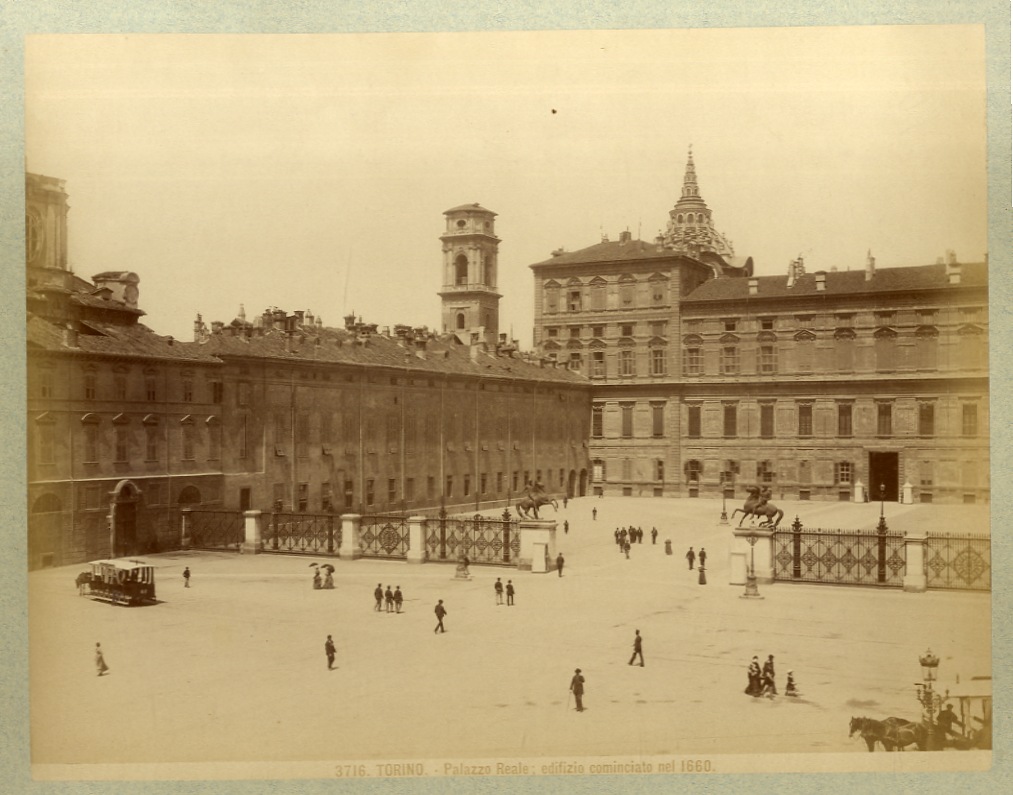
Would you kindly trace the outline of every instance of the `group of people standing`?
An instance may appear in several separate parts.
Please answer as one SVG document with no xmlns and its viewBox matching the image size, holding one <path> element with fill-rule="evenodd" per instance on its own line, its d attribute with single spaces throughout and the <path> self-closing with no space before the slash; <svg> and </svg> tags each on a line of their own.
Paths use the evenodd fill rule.
<svg viewBox="0 0 1013 795">
<path fill-rule="evenodd" d="M 748 684 L 745 693 L 754 697 L 766 696 L 772 698 L 778 694 L 775 679 L 774 655 L 769 655 L 761 668 L 757 655 L 753 657 L 748 668 Z M 794 697 L 798 695 L 797 689 L 792 671 L 788 671 L 785 691 L 785 695 Z"/>
<path fill-rule="evenodd" d="M 385 603 L 387 613 L 395 612 L 400 614 L 403 600 L 403 595 L 399 585 L 392 591 L 390 585 L 383 589 L 380 582 L 374 591 L 375 605 L 374 610 L 378 612 L 383 612 L 383 608 Z"/>
<path fill-rule="evenodd" d="M 707 555 L 705 548 L 701 546 L 699 553 L 695 553 L 693 547 L 690 547 L 685 556 L 688 562 L 688 567 L 691 572 L 694 568 L 694 563 L 697 558 L 699 558 L 699 564 L 700 568 L 707 568 L 705 566 Z"/>
<path fill-rule="evenodd" d="M 621 552 L 629 559 L 629 553 L 632 544 L 643 544 L 644 531 L 639 527 L 630 526 L 626 527 L 617 528 L 614 533 L 615 542 Z M 652 528 L 651 535 L 652 543 L 656 544 L 656 540 L 658 532 L 656 528 Z"/>
<path fill-rule="evenodd" d="M 501 578 L 497 578 L 494 587 L 494 591 L 497 605 L 503 605 L 504 587 L 502 583 Z M 507 606 L 514 606 L 515 589 L 512 583 L 512 580 L 508 580 L 505 589 Z"/>
</svg>

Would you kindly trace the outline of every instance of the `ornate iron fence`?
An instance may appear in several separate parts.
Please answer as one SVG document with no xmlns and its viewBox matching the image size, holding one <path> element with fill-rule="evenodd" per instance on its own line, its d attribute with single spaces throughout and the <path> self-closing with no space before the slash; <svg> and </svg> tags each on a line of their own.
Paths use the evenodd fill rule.
<svg viewBox="0 0 1013 795">
<path fill-rule="evenodd" d="M 441 511 L 438 517 L 426 519 L 424 535 L 428 559 L 439 561 L 456 561 L 465 556 L 473 563 L 484 563 L 516 566 L 520 550 L 519 520 L 511 517 L 509 509 L 505 509 L 500 518 L 485 517 L 479 514 L 469 517 L 458 516 L 452 517 Z"/>
<path fill-rule="evenodd" d="M 238 551 L 245 539 L 244 518 L 242 512 L 218 510 L 193 510 L 181 511 L 184 517 L 183 521 L 189 522 L 189 538 L 191 548 L 226 550 Z"/>
<path fill-rule="evenodd" d="M 359 537 L 360 548 L 364 557 L 373 557 L 403 559 L 407 557 L 409 545 L 408 516 L 401 514 L 368 514 L 361 517 Z"/>
<path fill-rule="evenodd" d="M 991 590 L 991 562 L 990 537 L 986 534 L 936 534 L 928 533 L 926 541 L 925 570 L 928 588 L 979 590 Z"/>
<path fill-rule="evenodd" d="M 271 513 L 268 526 L 264 528 L 263 547 L 264 552 L 279 552 L 299 554 L 326 555 L 337 556 L 341 541 L 341 527 L 340 516 L 331 514 L 283 513 Z"/>
<path fill-rule="evenodd" d="M 877 531 L 805 529 L 797 518 L 789 529 L 776 529 L 773 534 L 774 581 L 780 581 L 901 587 L 906 569 L 905 543 L 903 534 L 889 532 L 884 522 Z"/>
</svg>

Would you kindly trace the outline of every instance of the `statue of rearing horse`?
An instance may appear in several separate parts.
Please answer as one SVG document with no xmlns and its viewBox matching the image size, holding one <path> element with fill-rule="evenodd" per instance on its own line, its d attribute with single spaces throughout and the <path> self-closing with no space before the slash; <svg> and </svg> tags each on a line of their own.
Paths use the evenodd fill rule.
<svg viewBox="0 0 1013 795">
<path fill-rule="evenodd" d="M 785 513 L 769 500 L 772 493 L 769 487 L 762 488 L 754 486 L 746 489 L 749 495 L 742 508 L 735 509 L 732 514 L 732 520 L 738 512 L 744 513 L 737 526 L 741 526 L 746 517 L 752 517 L 752 522 L 758 517 L 764 517 L 759 526 L 763 527 L 776 528 Z"/>
<path fill-rule="evenodd" d="M 545 505 L 551 505 L 554 510 L 558 510 L 558 505 L 555 499 L 546 495 L 540 482 L 532 484 L 529 481 L 526 485 L 526 496 L 517 502 L 515 506 L 518 513 L 521 517 L 539 519 L 538 509 Z"/>
</svg>

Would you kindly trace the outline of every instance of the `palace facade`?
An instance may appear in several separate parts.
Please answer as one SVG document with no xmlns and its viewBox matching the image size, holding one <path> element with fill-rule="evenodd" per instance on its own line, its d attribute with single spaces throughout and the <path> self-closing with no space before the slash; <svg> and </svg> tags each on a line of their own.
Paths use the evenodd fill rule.
<svg viewBox="0 0 1013 795">
<path fill-rule="evenodd" d="M 532 265 L 535 281 L 535 343 L 543 354 L 592 381 L 591 457 L 594 492 L 622 495 L 744 497 L 743 485 L 766 484 L 779 499 L 878 499 L 974 502 L 988 499 L 988 319 L 987 262 L 960 263 L 951 252 L 938 264 L 878 269 L 872 256 L 857 270 L 807 273 L 801 259 L 791 263 L 786 277 L 754 277 L 752 259 L 736 258 L 730 242 L 714 229 L 710 211 L 699 194 L 693 158 L 689 155 L 682 192 L 665 232 L 650 243 L 632 239 L 628 232 L 575 252 L 555 251 L 550 259 Z"/>
</svg>

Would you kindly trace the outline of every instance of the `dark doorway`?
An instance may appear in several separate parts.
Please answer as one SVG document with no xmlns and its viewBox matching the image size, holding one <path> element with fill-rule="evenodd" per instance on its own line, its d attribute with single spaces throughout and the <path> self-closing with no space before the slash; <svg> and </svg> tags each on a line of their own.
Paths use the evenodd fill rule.
<svg viewBox="0 0 1013 795">
<path fill-rule="evenodd" d="M 566 496 L 569 498 L 576 496 L 575 492 L 576 486 L 577 474 L 575 470 L 570 470 L 566 492 Z"/>
<path fill-rule="evenodd" d="M 586 496 L 588 484 L 588 472 L 586 469 L 582 469 L 579 476 L 579 496 Z"/>
<path fill-rule="evenodd" d="M 239 500 L 239 509 L 244 512 L 251 509 L 251 489 L 248 487 L 240 489 Z"/>
<path fill-rule="evenodd" d="M 114 556 L 121 557 L 139 554 L 136 535 L 136 501 L 123 501 L 115 503 L 114 510 L 115 535 Z"/>
<path fill-rule="evenodd" d="M 895 452 L 869 452 L 869 478 L 868 491 L 870 501 L 880 500 L 897 501 L 899 494 L 899 454 Z"/>
</svg>

